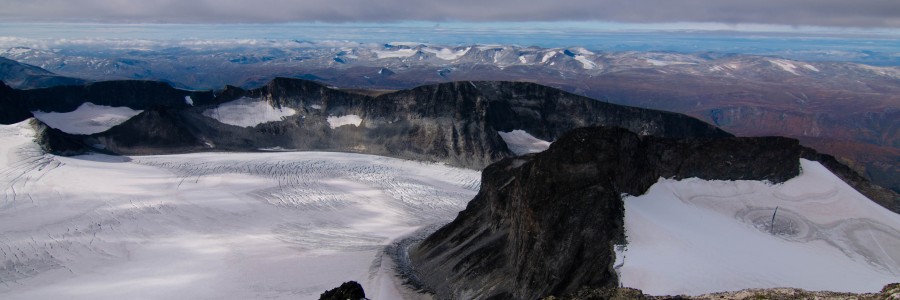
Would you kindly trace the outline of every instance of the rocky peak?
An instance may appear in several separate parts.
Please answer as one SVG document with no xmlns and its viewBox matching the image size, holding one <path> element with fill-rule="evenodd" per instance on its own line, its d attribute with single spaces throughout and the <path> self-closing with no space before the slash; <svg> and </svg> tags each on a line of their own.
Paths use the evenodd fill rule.
<svg viewBox="0 0 900 300">
<path fill-rule="evenodd" d="M 620 128 L 604 127 L 589 127 L 572 130 L 564 135 L 545 152 L 501 160 L 483 170 L 481 191 L 455 220 L 410 249 L 410 257 L 422 284 L 435 292 L 439 299 L 534 299 L 550 295 L 567 295 L 583 287 L 615 287 L 619 283 L 612 267 L 614 260 L 613 244 L 624 242 L 622 193 L 641 195 L 661 177 L 670 178 L 698 177 L 703 179 L 734 180 L 764 180 L 782 182 L 799 174 L 799 160 L 802 148 L 796 140 L 777 137 L 747 138 L 664 138 L 639 135 Z"/>
</svg>

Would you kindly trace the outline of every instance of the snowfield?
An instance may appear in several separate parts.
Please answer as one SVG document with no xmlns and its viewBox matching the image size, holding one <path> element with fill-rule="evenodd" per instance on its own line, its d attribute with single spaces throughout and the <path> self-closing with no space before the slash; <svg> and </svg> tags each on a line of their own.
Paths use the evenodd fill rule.
<svg viewBox="0 0 900 300">
<path fill-rule="evenodd" d="M 128 107 L 112 107 L 85 102 L 72 112 L 50 112 L 36 111 L 32 112 L 35 118 L 43 122 L 52 128 L 58 129 L 66 133 L 88 135 L 103 132 L 108 130 L 115 126 L 120 124 L 141 113 L 143 110 L 134 110 Z"/>
<path fill-rule="evenodd" d="M 793 287 L 811 290 L 824 290 L 846 292 L 877 292 L 887 283 L 900 282 L 900 216 L 877 205 L 854 190 L 817 162 L 801 160 L 802 174 L 782 184 L 774 185 L 756 181 L 709 181 L 697 179 L 675 180 L 661 179 L 643 195 L 625 198 L 625 223 L 628 247 L 617 259 L 617 268 L 624 286 L 642 289 L 645 293 L 657 295 L 697 294 L 755 288 Z M 774 225 L 771 220 L 777 206 Z"/>
<path fill-rule="evenodd" d="M 287 117 L 297 114 L 296 110 L 287 107 L 275 108 L 266 100 L 243 97 L 236 100 L 221 104 L 217 107 L 203 111 L 203 115 L 215 119 L 220 122 L 226 124 L 243 127 L 253 127 L 264 123 L 280 121 Z"/>
<path fill-rule="evenodd" d="M 35 134 L 28 121 L 0 128 L 0 299 L 317 299 L 320 293 L 350 279 L 361 283 L 371 299 L 404 299 L 413 293 L 400 284 L 384 248 L 424 227 L 451 221 L 479 189 L 480 172 L 425 163 L 360 154 L 311 152 L 225 153 L 122 157 L 101 155 L 62 157 L 44 154 L 33 141 Z M 652 294 L 697 294 L 753 288 L 794 287 L 812 290 L 871 292 L 900 279 L 900 217 L 866 199 L 816 162 L 801 160 L 802 174 L 780 185 L 754 181 L 659 180 L 644 195 L 624 197 L 627 244 L 618 254 L 616 265 L 622 284 Z M 515 153 L 539 152 L 550 145 L 519 129 L 500 135 Z"/>
<path fill-rule="evenodd" d="M 0 126 L 0 274 L 0 299 L 318 299 L 319 294 L 351 279 L 360 282 L 372 299 L 399 299 L 404 291 L 393 277 L 392 262 L 383 252 L 383 247 L 427 225 L 450 221 L 478 191 L 480 172 L 368 155 L 313 152 L 227 154 L 217 153 L 159 156 L 119 157 L 100 155 L 61 157 L 43 154 L 33 142 L 34 132 L 26 122 Z"/>
</svg>

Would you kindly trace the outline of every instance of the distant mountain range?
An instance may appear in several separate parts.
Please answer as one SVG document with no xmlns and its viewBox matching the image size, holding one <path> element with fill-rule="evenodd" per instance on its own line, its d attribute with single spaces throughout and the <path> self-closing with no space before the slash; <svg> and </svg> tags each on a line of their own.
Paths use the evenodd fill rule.
<svg viewBox="0 0 900 300">
<path fill-rule="evenodd" d="M 88 81 L 80 79 L 57 75 L 51 72 L 38 67 L 17 62 L 6 58 L 0 57 L 0 80 L 13 87 L 18 88 L 25 89 L 47 87 L 65 85 L 78 85 L 83 84 Z"/>
</svg>

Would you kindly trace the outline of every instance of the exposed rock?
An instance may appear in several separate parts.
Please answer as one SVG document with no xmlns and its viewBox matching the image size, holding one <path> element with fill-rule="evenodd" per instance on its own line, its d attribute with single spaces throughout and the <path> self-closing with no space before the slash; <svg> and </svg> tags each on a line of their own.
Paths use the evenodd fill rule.
<svg viewBox="0 0 900 300">
<path fill-rule="evenodd" d="M 783 182 L 798 175 L 801 147 L 796 140 L 777 137 L 745 138 L 693 138 L 677 139 L 638 135 L 621 128 L 590 127 L 572 130 L 557 141 L 546 152 L 501 160 L 483 170 L 481 191 L 455 220 L 410 249 L 410 258 L 416 271 L 414 277 L 441 299 L 535 299 L 549 295 L 564 295 L 576 292 L 584 287 L 613 288 L 619 284 L 612 267 L 614 259 L 613 244 L 624 241 L 622 193 L 641 195 L 661 177 L 678 179 L 693 177 L 712 180 L 765 180 Z"/>
<path fill-rule="evenodd" d="M 344 282 L 341 286 L 327 291 L 321 294 L 319 300 L 356 300 L 367 299 L 364 291 L 361 285 L 354 281 Z"/>
<path fill-rule="evenodd" d="M 99 105 L 122 106 L 145 110 L 142 114 L 112 130 L 90 136 L 91 144 L 98 142 L 111 152 L 123 154 L 162 154 L 213 149 L 219 151 L 244 151 L 278 147 L 285 149 L 347 151 L 442 162 L 464 167 L 479 168 L 512 154 L 497 132 L 501 131 L 524 130 L 540 139 L 552 141 L 568 130 L 589 125 L 607 125 L 624 127 L 643 134 L 676 137 L 718 137 L 731 135 L 710 125 L 684 115 L 609 104 L 531 83 L 507 82 L 459 82 L 420 87 L 374 97 L 332 88 L 307 80 L 277 78 L 261 88 L 251 90 L 229 87 L 214 97 L 211 92 L 191 92 L 174 89 L 169 84 L 140 81 L 101 82 L 84 86 L 18 91 L 21 105 L 25 107 L 19 119 L 27 118 L 33 110 L 68 112 L 87 100 Z M 261 99 L 277 108 L 286 107 L 299 112 L 294 116 L 248 128 L 223 124 L 202 114 L 204 110 L 241 97 Z M 359 126 L 329 127 L 327 117 L 354 115 L 363 119 Z M 192 96 L 194 107 L 185 103 L 184 96 Z"/>
</svg>

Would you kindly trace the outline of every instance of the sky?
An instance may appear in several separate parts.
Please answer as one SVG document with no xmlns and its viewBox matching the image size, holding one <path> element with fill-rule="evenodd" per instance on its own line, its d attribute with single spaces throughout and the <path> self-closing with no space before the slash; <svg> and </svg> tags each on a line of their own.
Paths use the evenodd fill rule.
<svg viewBox="0 0 900 300">
<path fill-rule="evenodd" d="M 896 0 L 629 0 L 559 0 L 553 1 L 517 0 L 310 0 L 38 0 L 0 0 L 0 22 L 86 22 L 109 23 L 216 23 L 349 22 L 391 22 L 414 21 L 449 22 L 529 22 L 588 21 L 634 23 L 688 23 L 755 24 L 865 28 L 900 28 L 900 1 Z"/>
</svg>

